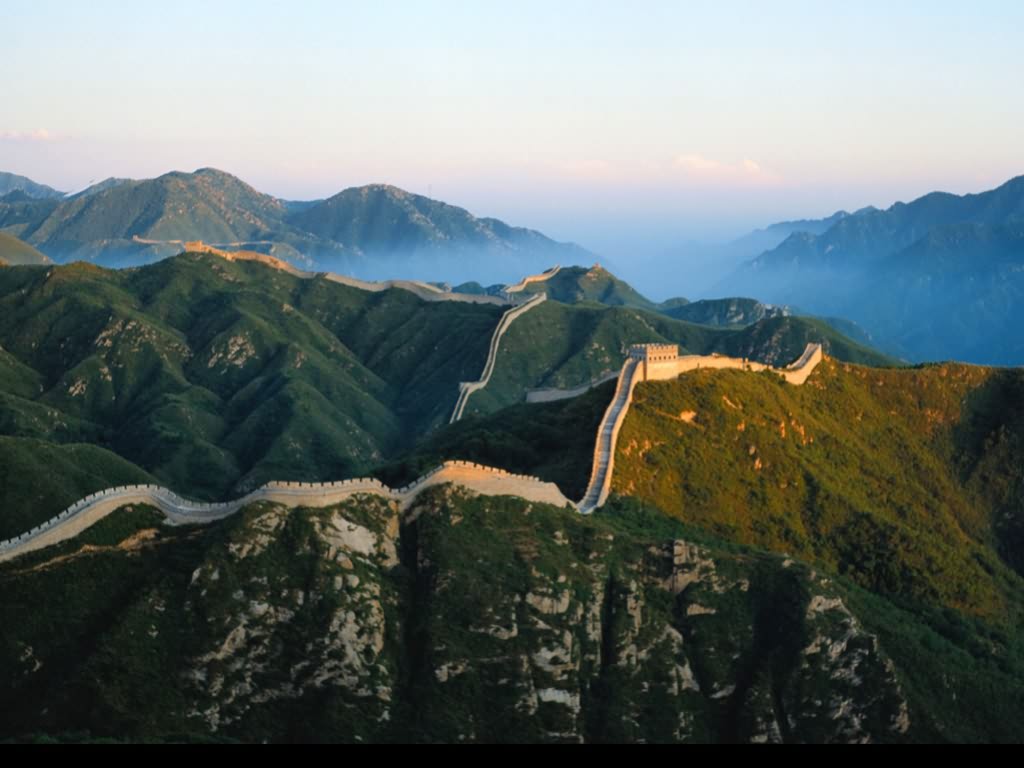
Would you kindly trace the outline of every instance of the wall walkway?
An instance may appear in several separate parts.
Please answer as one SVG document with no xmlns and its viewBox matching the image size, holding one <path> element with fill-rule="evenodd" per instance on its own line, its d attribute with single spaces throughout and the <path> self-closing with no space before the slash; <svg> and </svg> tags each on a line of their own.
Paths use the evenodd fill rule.
<svg viewBox="0 0 1024 768">
<path fill-rule="evenodd" d="M 508 330 L 515 319 L 548 300 L 546 294 L 536 294 L 526 302 L 507 311 L 503 316 L 493 334 L 485 367 L 480 379 L 474 382 L 463 382 L 460 386 L 459 396 L 449 423 L 453 424 L 461 420 L 468 400 L 472 394 L 485 388 L 488 384 L 494 372 L 501 339 Z"/>
<path fill-rule="evenodd" d="M 771 370 L 782 376 L 788 383 L 798 386 L 803 385 L 824 358 L 821 344 L 809 344 L 799 359 L 785 369 L 778 369 L 762 364 L 717 355 L 705 356 L 686 356 L 658 362 L 645 369 L 643 361 L 631 355 L 623 367 L 615 395 L 599 426 L 594 451 L 591 476 L 586 493 L 576 507 L 581 514 L 590 514 L 605 504 L 610 493 L 618 435 L 632 401 L 636 385 L 642 381 L 670 380 L 686 372 L 704 369 L 737 369 L 751 371 Z"/>
<path fill-rule="evenodd" d="M 550 280 L 560 272 L 561 267 L 557 265 L 538 275 L 525 277 L 520 283 L 505 287 L 504 292 L 506 295 L 521 292 L 526 289 L 529 285 Z"/>
<path fill-rule="evenodd" d="M 206 524 L 223 519 L 254 503 L 271 502 L 293 508 L 300 507 L 321 508 L 335 505 L 359 495 L 372 495 L 397 503 L 404 512 L 419 494 L 433 486 L 452 483 L 484 496 L 514 496 L 534 502 L 564 507 L 573 505 L 555 485 L 535 477 L 523 476 L 469 462 L 451 461 L 443 464 L 410 485 L 399 489 L 392 489 L 375 479 L 358 479 L 329 483 L 270 483 L 240 499 L 224 503 L 202 503 L 186 499 L 165 488 L 153 485 L 122 486 L 93 494 L 81 500 L 51 520 L 14 539 L 0 542 L 0 563 L 74 538 L 118 509 L 128 505 L 147 505 L 157 508 L 174 524 Z"/>
</svg>

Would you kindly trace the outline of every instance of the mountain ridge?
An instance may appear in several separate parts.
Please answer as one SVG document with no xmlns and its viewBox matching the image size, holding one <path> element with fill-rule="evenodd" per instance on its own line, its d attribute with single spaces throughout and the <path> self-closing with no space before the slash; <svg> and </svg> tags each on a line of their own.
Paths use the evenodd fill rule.
<svg viewBox="0 0 1024 768">
<path fill-rule="evenodd" d="M 216 246 L 246 247 L 304 266 L 359 273 L 360 277 L 379 279 L 381 269 L 393 269 L 386 257 L 403 257 L 411 265 L 417 252 L 437 261 L 443 257 L 453 264 L 470 254 L 487 256 L 492 271 L 508 278 L 568 256 L 589 256 L 580 246 L 556 242 L 533 230 L 512 226 L 493 218 L 477 218 L 462 208 L 383 184 L 345 189 L 327 200 L 306 202 L 287 201 L 262 193 L 234 175 L 212 168 L 202 168 L 191 173 L 172 171 L 150 180 L 108 179 L 64 199 L 13 198 L 0 205 L 0 229 L 8 229 L 59 262 L 81 259 L 109 266 L 134 266 L 175 255 L 181 242 L 201 240 Z M 405 267 L 406 277 L 421 278 Z"/>
<path fill-rule="evenodd" d="M 762 301 L 799 305 L 815 313 L 846 317 L 864 327 L 885 351 L 916 361 L 954 359 L 982 364 L 1013 365 L 1024 363 L 1024 353 L 1009 330 L 1021 322 L 1020 299 L 1024 292 L 1024 244 L 1020 236 L 1024 215 L 1024 175 L 986 192 L 961 196 L 933 192 L 913 201 L 839 220 L 823 234 L 795 233 L 774 249 L 750 261 L 717 286 L 719 290 L 732 293 L 755 291 Z"/>
<path fill-rule="evenodd" d="M 26 177 L 6 172 L 0 172 L 0 198 L 5 196 L 12 192 L 20 191 L 32 198 L 37 199 L 60 198 L 65 194 L 43 184 L 38 183 Z"/>
</svg>

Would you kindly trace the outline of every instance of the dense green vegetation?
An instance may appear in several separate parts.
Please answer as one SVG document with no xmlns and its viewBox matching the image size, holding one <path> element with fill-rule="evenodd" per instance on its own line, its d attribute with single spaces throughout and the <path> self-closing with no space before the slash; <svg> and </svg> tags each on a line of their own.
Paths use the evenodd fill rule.
<svg viewBox="0 0 1024 768">
<path fill-rule="evenodd" d="M 82 263 L 46 269 L 8 268 L 0 272 L 0 435 L 37 442 L 17 444 L 25 456 L 45 445 L 56 456 L 59 446 L 90 445 L 100 451 L 74 474 L 80 480 L 56 485 L 44 497 L 23 495 L 45 476 L 46 467 L 23 459 L 24 481 L 0 486 L 0 508 L 23 512 L 0 514 L 0 536 L 19 533 L 17 525 L 45 520 L 73 501 L 76 490 L 126 476 L 125 464 L 101 472 L 96 456 L 116 455 L 132 465 L 131 476 L 152 478 L 188 496 L 215 500 L 236 496 L 270 480 L 332 480 L 361 475 L 409 453 L 420 440 L 447 422 L 461 382 L 478 379 L 501 307 L 454 302 L 425 303 L 407 291 L 364 292 L 321 278 L 304 280 L 262 264 L 188 254 L 142 268 L 113 272 Z M 524 402 L 526 389 L 558 382 L 573 388 L 619 366 L 629 343 L 675 340 L 691 351 L 712 351 L 788 363 L 811 340 L 824 339 L 833 353 L 854 360 L 886 361 L 813 322 L 785 318 L 734 331 L 695 326 L 636 309 L 550 302 L 518 319 L 504 340 L 492 385 L 470 400 L 469 416 Z M 597 396 L 563 422 L 549 410 L 536 411 L 546 432 L 526 427 L 508 443 L 485 447 L 492 437 L 456 431 L 419 451 L 418 470 L 429 457 L 467 458 L 549 476 L 575 495 L 580 482 L 578 454 L 588 453 L 602 405 Z M 574 424 L 571 450 L 559 451 L 568 423 Z M 521 408 L 504 419 L 527 420 L 535 412 Z M 65 463 L 85 456 L 80 452 L 63 454 Z"/>
<path fill-rule="evenodd" d="M 647 299 L 626 283 L 598 264 L 590 268 L 571 266 L 562 267 L 552 278 L 526 285 L 522 292 L 525 295 L 540 293 L 546 293 L 549 299 L 567 304 L 576 304 L 587 303 L 608 306 L 623 306 L 654 311 L 659 310 L 659 305 Z M 681 299 L 671 302 L 671 306 L 676 306 Z"/>
<path fill-rule="evenodd" d="M 449 302 L 427 304 L 404 290 L 368 293 L 324 280 L 301 280 L 256 263 L 230 262 L 211 256 L 186 256 L 138 270 L 111 272 L 82 264 L 48 269 L 6 268 L 0 276 L 0 434 L 63 446 L 86 443 L 117 455 L 184 494 L 208 498 L 232 496 L 272 479 L 337 479 L 359 475 L 408 448 L 415 439 L 448 419 L 460 381 L 478 377 L 501 307 Z M 29 507 L 21 483 L 0 486 L 1 529 L 10 533 L 9 510 Z M 54 489 L 55 508 L 34 508 L 38 519 L 46 519 L 72 501 Z M 82 472 L 97 481 L 125 474 L 82 467 Z M 41 464 L 33 478 L 48 470 Z"/>
<path fill-rule="evenodd" d="M 503 337 L 494 374 L 488 388 L 471 396 L 466 409 L 467 414 L 491 413 L 523 400 L 523 393 L 531 389 L 546 388 L 570 389 L 597 380 L 621 368 L 631 343 L 669 343 L 679 345 L 682 353 L 701 354 L 720 353 L 735 357 L 743 357 L 775 365 L 785 365 L 796 359 L 810 342 L 822 342 L 827 352 L 841 359 L 872 365 L 895 365 L 896 361 L 851 341 L 822 321 L 804 318 L 784 317 L 768 319 L 744 328 L 717 328 L 678 321 L 660 314 L 626 307 L 608 307 L 590 304 L 572 305 L 549 301 L 519 318 Z"/>
<path fill-rule="evenodd" d="M 91 493 L 122 485 L 153 483 L 155 478 L 105 448 L 84 444 L 56 444 L 35 439 L 0 436 L 0 484 L 4 501 L 3 512 L 0 516 L 0 539 L 6 539 L 23 533 Z"/>
<path fill-rule="evenodd" d="M 584 493 L 590 476 L 595 437 L 601 419 L 614 392 L 616 382 L 608 382 L 573 400 L 547 404 L 522 404 L 510 407 L 488 416 L 474 416 L 429 435 L 412 451 L 399 460 L 377 470 L 374 474 L 391 487 L 403 487 L 446 460 L 464 460 L 540 478 L 558 485 L 568 499 L 581 499 Z"/>
<path fill-rule="evenodd" d="M 952 365 L 910 370 L 872 370 L 828 360 L 803 388 L 784 386 L 775 377 L 728 372 L 690 374 L 675 382 L 640 385 L 620 436 L 613 490 L 649 501 L 668 513 L 725 538 L 798 556 L 851 577 L 876 593 L 995 619 L 1016 616 L 1024 603 L 1020 577 L 1011 569 L 1020 559 L 999 556 L 1013 551 L 1020 520 L 1020 435 L 1019 374 Z"/>
<path fill-rule="evenodd" d="M 650 741 L 1015 741 L 1024 707 L 1019 684 L 1024 668 L 1018 631 L 940 611 L 912 612 L 850 583 L 784 558 L 722 542 L 636 502 L 614 502 L 591 519 L 510 498 L 475 498 L 439 487 L 425 494 L 408 522 L 399 526 L 395 512 L 371 497 L 323 510 L 283 511 L 261 504 L 207 529 L 168 528 L 147 508 L 124 509 L 75 541 L 0 567 L 0 621 L 11 630 L 0 637 L 0 739 L 199 741 Z M 360 539 L 338 538 L 339 530 L 361 530 Z"/>
</svg>

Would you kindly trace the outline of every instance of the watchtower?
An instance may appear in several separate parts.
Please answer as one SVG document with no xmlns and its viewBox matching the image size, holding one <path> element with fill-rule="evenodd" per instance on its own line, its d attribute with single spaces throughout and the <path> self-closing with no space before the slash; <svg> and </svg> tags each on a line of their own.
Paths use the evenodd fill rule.
<svg viewBox="0 0 1024 768">
<path fill-rule="evenodd" d="M 675 379 L 678 375 L 679 349 L 677 345 L 655 344 L 642 344 L 631 346 L 629 352 L 630 357 L 638 361 L 638 367 L 639 381 L 654 381 Z"/>
</svg>

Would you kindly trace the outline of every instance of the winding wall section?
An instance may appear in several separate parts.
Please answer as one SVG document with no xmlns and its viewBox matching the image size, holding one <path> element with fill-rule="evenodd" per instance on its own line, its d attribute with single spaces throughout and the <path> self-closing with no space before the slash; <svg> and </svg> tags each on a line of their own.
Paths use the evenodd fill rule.
<svg viewBox="0 0 1024 768">
<path fill-rule="evenodd" d="M 631 357 L 626 361 L 621 372 L 614 397 L 599 425 L 592 463 L 591 477 L 586 493 L 577 506 L 581 514 L 590 514 L 605 503 L 609 494 L 614 466 L 614 456 L 618 435 L 632 400 L 634 390 L 638 381 L 639 361 Z"/>
<path fill-rule="evenodd" d="M 173 524 L 206 524 L 232 515 L 248 505 L 263 501 L 294 507 L 325 508 L 359 495 L 374 495 L 397 503 L 406 510 L 424 489 L 449 482 L 486 496 L 514 496 L 538 503 L 575 507 L 582 514 L 589 514 L 604 505 L 610 492 L 618 436 L 632 401 L 635 388 L 640 381 L 669 379 L 683 372 L 703 369 L 773 370 L 794 386 L 803 385 L 824 357 L 821 345 L 809 345 L 799 359 L 783 370 L 718 355 L 662 358 L 651 368 L 632 350 L 619 375 L 616 392 L 601 421 L 595 443 L 590 480 L 582 501 L 572 504 L 553 483 L 468 462 L 449 461 L 408 486 L 395 490 L 374 479 L 358 479 L 329 483 L 270 483 L 240 499 L 224 503 L 205 503 L 188 500 L 163 487 L 151 485 L 125 486 L 95 493 L 79 501 L 53 519 L 16 538 L 0 542 L 0 563 L 74 538 L 124 505 L 144 504 L 159 508 Z M 547 299 L 543 293 L 511 311 L 502 319 L 514 320 L 513 312 L 525 312 Z M 496 331 L 485 377 L 493 371 L 493 359 L 501 334 Z"/>
<path fill-rule="evenodd" d="M 520 283 L 505 287 L 504 291 L 505 295 L 522 292 L 530 285 L 540 282 L 545 282 L 556 276 L 560 272 L 561 267 L 557 265 L 538 275 L 525 277 Z"/>
<path fill-rule="evenodd" d="M 649 364 L 635 351 L 642 348 L 634 348 L 622 369 L 615 395 L 600 424 L 594 450 L 591 476 L 586 493 L 576 507 L 581 514 L 589 514 L 604 505 L 610 493 L 618 435 L 630 407 L 636 385 L 641 381 L 671 380 L 686 372 L 704 369 L 736 369 L 750 371 L 775 371 L 790 384 L 802 386 L 824 358 L 822 344 L 809 344 L 797 361 L 781 370 L 762 364 L 718 355 L 671 357 Z"/>
<path fill-rule="evenodd" d="M 474 382 L 463 382 L 460 386 L 459 396 L 450 420 L 451 425 L 458 422 L 462 417 L 469 398 L 472 394 L 485 388 L 488 384 L 493 374 L 501 339 L 508 330 L 514 320 L 547 300 L 547 294 L 536 294 L 526 302 L 507 311 L 503 316 L 492 336 L 487 360 L 481 378 Z"/>
<path fill-rule="evenodd" d="M 398 503 L 403 510 L 408 508 L 420 493 L 433 486 L 452 483 L 484 496 L 516 496 L 530 501 L 564 507 L 573 505 L 555 485 L 535 477 L 523 476 L 469 462 L 451 461 L 443 464 L 410 485 L 399 489 L 392 489 L 375 479 L 358 479 L 329 483 L 271 483 L 237 500 L 219 504 L 202 503 L 186 499 L 165 488 L 153 485 L 124 486 L 93 494 L 81 500 L 51 520 L 18 537 L 0 543 L 0 563 L 72 539 L 125 505 L 144 504 L 158 508 L 173 524 L 207 524 L 231 516 L 248 505 L 259 502 L 272 502 L 292 508 L 300 507 L 321 508 L 335 505 L 358 495 L 372 495 Z"/>
</svg>

